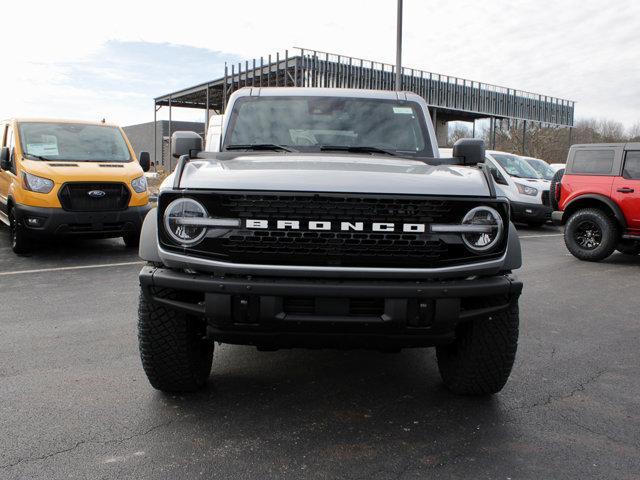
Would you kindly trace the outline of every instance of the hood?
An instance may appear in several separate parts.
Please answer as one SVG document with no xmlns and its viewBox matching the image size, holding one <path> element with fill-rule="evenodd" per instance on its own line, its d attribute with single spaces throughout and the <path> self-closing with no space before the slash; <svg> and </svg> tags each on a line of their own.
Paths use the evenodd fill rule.
<svg viewBox="0 0 640 480">
<path fill-rule="evenodd" d="M 533 186 L 544 191 L 550 189 L 550 181 L 545 179 L 536 179 L 516 178 L 518 179 L 514 179 L 514 181 L 519 181 Z"/>
<path fill-rule="evenodd" d="M 53 180 L 56 183 L 63 183 L 69 181 L 101 181 L 105 182 L 116 181 L 131 180 L 144 174 L 140 166 L 137 161 L 125 162 L 100 162 L 46 161 L 28 160 L 26 159 L 22 161 L 23 169 L 32 174 Z"/>
<path fill-rule="evenodd" d="M 229 156 L 223 153 L 214 158 L 193 160 L 186 165 L 180 180 L 180 188 L 247 190 L 334 192 L 435 195 L 489 196 L 489 190 L 483 174 L 477 167 L 443 165 L 439 166 L 430 166 L 419 161 L 377 156 L 348 154 L 344 155 L 310 154 L 253 154 Z"/>
</svg>

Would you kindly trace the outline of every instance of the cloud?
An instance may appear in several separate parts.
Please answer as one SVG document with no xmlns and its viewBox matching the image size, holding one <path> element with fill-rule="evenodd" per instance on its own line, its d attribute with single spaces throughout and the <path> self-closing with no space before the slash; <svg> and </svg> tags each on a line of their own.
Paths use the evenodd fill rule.
<svg viewBox="0 0 640 480">
<path fill-rule="evenodd" d="M 190 1 L 180 3 L 158 0 L 151 9 L 148 3 L 117 0 L 97 2 L 64 0 L 56 1 L 11 2 L 3 7 L 4 18 L 20 18 L 24 21 L 4 23 L 3 36 L 16 39 L 3 53 L 4 65 L 11 65 L 11 74 L 0 77 L 0 115 L 31 114 L 83 117 L 106 116 L 122 123 L 152 119 L 152 97 L 220 76 L 224 60 L 235 62 L 281 51 L 296 45 L 393 63 L 395 51 L 395 2 L 390 0 L 328 0 L 312 4 L 298 0 L 226 2 Z M 616 118 L 629 125 L 640 118 L 640 95 L 636 94 L 640 78 L 640 53 L 637 40 L 640 29 L 640 2 L 629 0 L 606 2 L 599 0 L 541 0 L 534 2 L 511 0 L 460 0 L 452 3 L 432 0 L 405 0 L 404 46 L 403 65 L 577 101 L 576 115 Z"/>
<path fill-rule="evenodd" d="M 86 57 L 75 61 L 49 62 L 24 62 L 18 76 L 4 80 L 2 89 L 6 97 L 1 100 L 4 116 L 29 116 L 66 117 L 97 120 L 103 118 L 117 123 L 126 124 L 148 121 L 153 117 L 153 97 L 191 85 L 204 82 L 223 73 L 225 60 L 236 60 L 237 56 L 201 48 L 163 43 L 113 41 L 108 41 L 100 48 L 90 51 Z M 182 113 L 188 117 L 199 119 L 204 115 L 200 111 Z M 19 97 L 5 94 L 21 90 L 25 93 Z"/>
</svg>

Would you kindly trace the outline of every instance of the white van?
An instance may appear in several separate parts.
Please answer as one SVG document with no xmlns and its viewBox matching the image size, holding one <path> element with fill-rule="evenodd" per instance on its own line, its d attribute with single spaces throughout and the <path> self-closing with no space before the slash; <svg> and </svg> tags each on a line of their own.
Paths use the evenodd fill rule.
<svg viewBox="0 0 640 480">
<path fill-rule="evenodd" d="M 510 200 L 513 221 L 519 223 L 525 223 L 531 226 L 540 226 L 550 220 L 552 209 L 550 205 L 549 194 L 550 182 L 541 178 L 539 174 L 520 156 L 501 151 L 487 150 L 485 154 L 485 161 L 496 183 L 496 189 L 499 195 L 503 195 Z M 452 149 L 440 149 L 441 157 L 451 157 Z"/>
</svg>

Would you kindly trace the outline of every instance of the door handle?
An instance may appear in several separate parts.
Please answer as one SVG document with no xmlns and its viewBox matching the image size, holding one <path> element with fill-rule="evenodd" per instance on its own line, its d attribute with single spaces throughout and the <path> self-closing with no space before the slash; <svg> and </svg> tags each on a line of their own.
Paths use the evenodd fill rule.
<svg viewBox="0 0 640 480">
<path fill-rule="evenodd" d="M 627 187 L 617 188 L 617 192 L 624 193 L 633 193 L 635 189 Z"/>
</svg>

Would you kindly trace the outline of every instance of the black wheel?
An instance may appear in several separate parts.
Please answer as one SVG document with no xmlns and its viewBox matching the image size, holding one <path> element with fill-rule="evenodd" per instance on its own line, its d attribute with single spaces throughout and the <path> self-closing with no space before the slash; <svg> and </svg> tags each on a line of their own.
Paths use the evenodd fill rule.
<svg viewBox="0 0 640 480">
<path fill-rule="evenodd" d="M 564 174 L 565 169 L 559 169 L 554 175 L 551 181 L 549 195 L 551 207 L 556 211 L 560 209 L 556 197 L 556 192 L 557 186 L 561 181 Z"/>
<path fill-rule="evenodd" d="M 466 395 L 489 395 L 499 392 L 504 386 L 510 374 L 515 358 L 517 347 L 519 328 L 519 312 L 517 302 L 513 302 L 506 311 L 495 314 L 488 318 L 471 321 L 460 324 L 456 332 L 456 339 L 453 344 L 437 347 L 436 351 L 439 370 L 445 386 L 454 393 Z"/>
<path fill-rule="evenodd" d="M 9 219 L 9 238 L 11 247 L 14 253 L 19 254 L 25 254 L 31 252 L 31 242 L 25 230 L 24 226 L 19 223 L 16 219 L 14 207 L 10 207 L 8 215 Z"/>
<path fill-rule="evenodd" d="M 576 211 L 571 215 L 566 224 L 564 234 L 565 243 L 569 251 L 577 258 L 587 261 L 600 261 L 611 255 L 617 246 L 619 239 L 618 227 L 617 223 L 602 210 L 595 208 L 589 208 Z"/>
<path fill-rule="evenodd" d="M 127 248 L 136 248 L 139 246 L 140 238 L 140 231 L 134 231 L 136 232 L 129 233 L 125 235 L 122 237 L 125 244 Z"/>
<path fill-rule="evenodd" d="M 206 325 L 204 320 L 190 316 L 184 313 L 148 302 L 141 292 L 139 300 L 138 321 L 138 335 L 140 352 L 143 368 L 151 385 L 156 389 L 167 392 L 179 392 L 196 391 L 204 386 L 210 374 L 212 363 L 214 347 L 213 341 L 206 339 Z M 165 298 L 172 298 L 172 295 L 165 293 Z"/>
<path fill-rule="evenodd" d="M 616 250 L 621 253 L 627 255 L 640 255 L 640 241 L 622 241 L 616 246 Z"/>
</svg>

